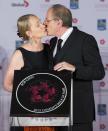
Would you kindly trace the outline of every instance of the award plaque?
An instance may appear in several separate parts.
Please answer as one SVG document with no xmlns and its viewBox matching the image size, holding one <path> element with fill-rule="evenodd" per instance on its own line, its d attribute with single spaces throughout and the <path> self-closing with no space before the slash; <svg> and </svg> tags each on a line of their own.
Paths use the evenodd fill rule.
<svg viewBox="0 0 108 131">
<path fill-rule="evenodd" d="M 26 70 L 24 71 L 15 71 L 14 78 L 13 90 L 12 95 L 11 107 L 10 116 L 13 117 L 25 117 L 30 118 L 28 117 L 37 118 L 41 118 L 41 122 L 42 120 L 43 122 L 42 117 L 47 118 L 53 119 L 52 118 L 56 119 L 58 116 L 58 118 L 62 118 L 69 117 L 70 111 L 70 105 L 71 79 L 71 73 L 67 71 L 55 72 L 57 71 L 52 71 L 46 70 L 48 71 L 43 70 L 39 71 L 35 70 Z"/>
</svg>

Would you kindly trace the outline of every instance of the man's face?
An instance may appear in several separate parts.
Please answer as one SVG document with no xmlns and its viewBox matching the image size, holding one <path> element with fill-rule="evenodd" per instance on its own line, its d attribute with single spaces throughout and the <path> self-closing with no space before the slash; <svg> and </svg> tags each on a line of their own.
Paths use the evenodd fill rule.
<svg viewBox="0 0 108 131">
<path fill-rule="evenodd" d="M 29 31 L 32 37 L 32 39 L 42 38 L 42 37 L 47 35 L 47 33 L 45 29 L 45 25 L 42 24 L 39 18 L 35 17 L 30 17 L 29 20 L 30 26 L 30 30 Z"/>
<path fill-rule="evenodd" d="M 56 19 L 53 15 L 53 13 L 51 9 L 49 9 L 46 15 L 45 22 L 44 22 L 46 26 L 46 28 L 48 35 L 51 35 L 56 36 L 58 29 L 58 22 L 57 17 Z"/>
</svg>

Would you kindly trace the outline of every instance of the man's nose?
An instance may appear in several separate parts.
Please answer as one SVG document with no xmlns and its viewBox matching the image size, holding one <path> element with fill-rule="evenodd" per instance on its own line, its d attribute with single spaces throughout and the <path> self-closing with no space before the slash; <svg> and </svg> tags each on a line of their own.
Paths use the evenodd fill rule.
<svg viewBox="0 0 108 131">
<path fill-rule="evenodd" d="M 45 22 L 44 20 L 43 24 L 45 27 L 46 29 L 47 25 L 46 20 Z"/>
</svg>

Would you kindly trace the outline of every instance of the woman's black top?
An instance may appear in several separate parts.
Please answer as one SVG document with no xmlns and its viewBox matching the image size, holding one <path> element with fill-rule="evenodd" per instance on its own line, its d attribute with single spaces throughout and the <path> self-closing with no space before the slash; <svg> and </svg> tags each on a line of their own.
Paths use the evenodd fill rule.
<svg viewBox="0 0 108 131">
<path fill-rule="evenodd" d="M 20 50 L 22 54 L 24 62 L 24 66 L 20 69 L 49 69 L 49 45 L 44 44 L 44 49 L 40 51 L 35 51 L 37 52 L 33 51 L 29 51 L 23 48 L 24 47 L 20 47 L 16 50 Z"/>
</svg>

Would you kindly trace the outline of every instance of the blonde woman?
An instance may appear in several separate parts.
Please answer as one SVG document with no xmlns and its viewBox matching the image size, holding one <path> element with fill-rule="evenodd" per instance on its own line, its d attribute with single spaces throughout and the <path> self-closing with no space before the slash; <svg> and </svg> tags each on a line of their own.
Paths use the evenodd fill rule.
<svg viewBox="0 0 108 131">
<path fill-rule="evenodd" d="M 20 70 L 37 69 L 44 69 L 42 68 L 48 69 L 49 65 L 48 56 L 48 52 L 49 46 L 45 44 L 45 45 L 41 42 L 41 38 L 47 35 L 45 27 L 41 22 L 39 18 L 36 16 L 31 14 L 27 14 L 20 17 L 17 22 L 18 32 L 19 33 L 17 33 L 20 38 L 24 40 L 24 44 L 20 47 L 14 52 L 7 70 L 4 81 L 4 85 L 5 89 L 11 92 L 12 92 L 13 87 L 13 83 L 14 71 L 16 70 Z M 24 127 L 24 131 L 55 131 L 53 127 Z"/>
</svg>

